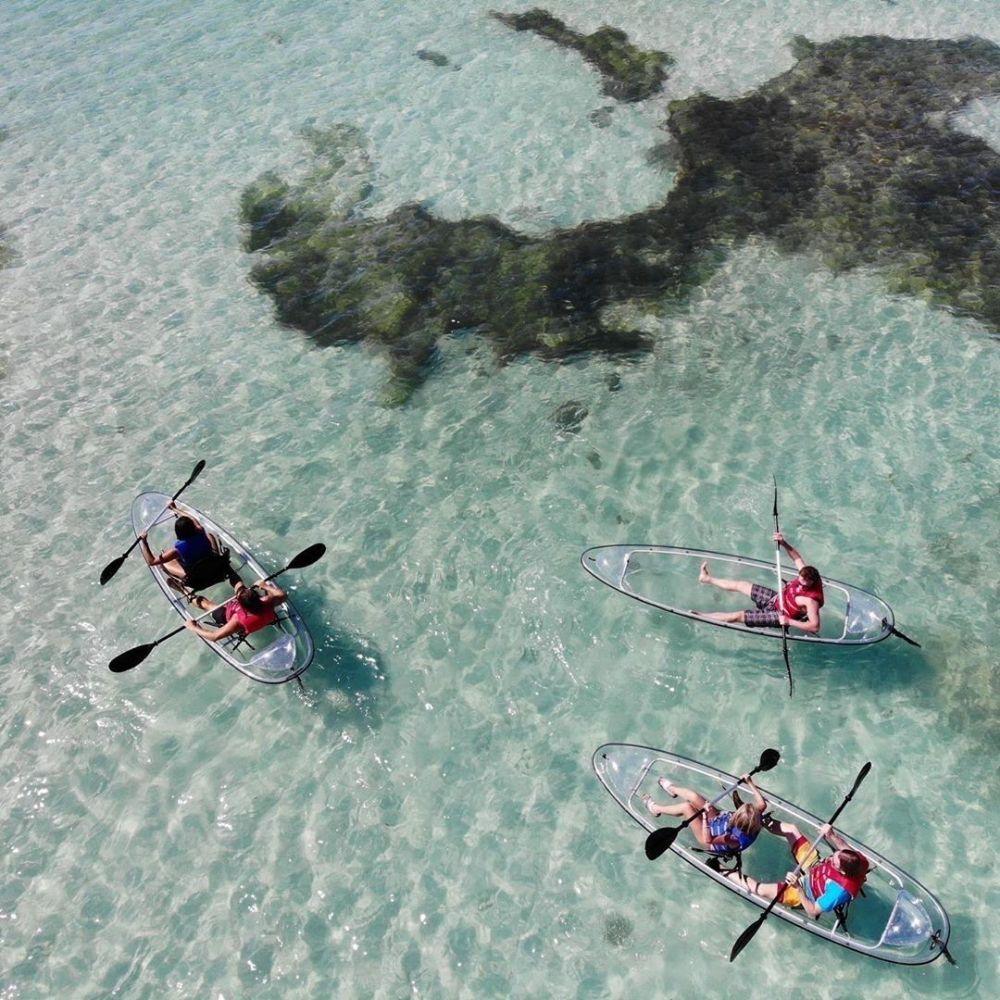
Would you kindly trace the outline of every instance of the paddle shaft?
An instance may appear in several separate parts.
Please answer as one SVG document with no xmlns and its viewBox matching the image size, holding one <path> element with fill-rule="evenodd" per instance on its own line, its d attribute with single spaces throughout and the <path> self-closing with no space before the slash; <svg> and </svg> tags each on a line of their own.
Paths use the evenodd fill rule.
<svg viewBox="0 0 1000 1000">
<path fill-rule="evenodd" d="M 868 762 L 863 766 L 851 790 L 825 825 L 832 827 L 844 808 L 849 804 L 862 781 L 870 769 L 872 763 Z M 824 839 L 825 835 L 821 832 L 809 846 L 809 851 L 802 856 L 804 860 L 799 862 L 793 871 L 791 878 L 793 879 L 801 873 L 804 867 L 805 863 L 816 849 L 820 842 Z M 768 915 L 777 903 L 784 891 L 779 891 L 771 901 L 764 913 L 764 918 Z"/>
<path fill-rule="evenodd" d="M 781 543 L 776 540 L 776 562 L 777 590 L 776 605 L 779 615 L 782 614 L 783 602 L 782 596 L 783 584 L 781 573 Z M 789 658 L 788 645 L 788 630 L 787 625 L 782 627 L 783 656 L 789 683 L 789 697 L 793 696 L 793 682 Z M 773 475 L 774 490 L 773 515 L 774 519 L 775 533 L 780 533 L 778 513 L 777 492 L 776 480 Z"/>
<path fill-rule="evenodd" d="M 189 477 L 157 515 L 146 529 L 155 525 L 186 488 L 194 481 L 204 468 L 205 460 L 199 460 Z M 117 571 L 126 558 L 140 542 L 141 538 L 137 535 L 135 539 L 123 554 L 106 567 L 102 577 L 102 585 L 108 581 Z"/>
<path fill-rule="evenodd" d="M 164 641 L 186 630 L 186 625 L 183 625 L 154 641 L 150 646 L 155 647 Z M 265 578 L 258 583 L 266 583 L 292 568 L 291 566 L 287 566 Z M 219 605 L 194 618 L 190 619 L 191 621 L 198 622 L 208 617 L 217 609 Z"/>
</svg>

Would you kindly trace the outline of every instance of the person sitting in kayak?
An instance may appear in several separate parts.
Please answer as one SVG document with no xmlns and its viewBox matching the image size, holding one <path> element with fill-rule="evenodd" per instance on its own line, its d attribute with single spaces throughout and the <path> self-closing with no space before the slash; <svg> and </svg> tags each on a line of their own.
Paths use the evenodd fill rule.
<svg viewBox="0 0 1000 1000">
<path fill-rule="evenodd" d="M 172 547 L 154 556 L 148 544 L 146 530 L 139 534 L 140 546 L 144 559 L 149 566 L 161 565 L 167 574 L 195 589 L 211 585 L 231 574 L 228 563 L 228 550 L 224 553 L 219 553 L 208 534 L 198 520 L 189 514 L 181 514 L 171 501 L 170 508 L 176 513 L 174 527 L 176 539 Z"/>
<path fill-rule="evenodd" d="M 801 907 L 812 919 L 819 919 L 822 914 L 837 910 L 851 902 L 860 893 L 870 867 L 868 859 L 860 852 L 852 848 L 826 823 L 818 830 L 835 851 L 831 856 L 821 861 L 816 851 L 810 851 L 810 842 L 794 824 L 779 822 L 772 819 L 766 824 L 767 831 L 785 837 L 793 856 L 802 869 L 800 873 L 789 872 L 782 883 L 761 883 L 752 877 L 735 872 L 726 875 L 762 898 L 770 900 L 780 895 L 779 902 L 790 907 Z"/>
<path fill-rule="evenodd" d="M 726 623 L 741 623 L 750 628 L 777 627 L 793 627 L 807 633 L 816 634 L 820 631 L 820 609 L 825 601 L 820 574 L 815 567 L 806 565 L 799 552 L 786 541 L 779 531 L 772 537 L 788 552 L 798 571 L 797 577 L 785 584 L 779 601 L 777 592 L 771 588 L 744 580 L 717 578 L 711 575 L 708 562 L 702 562 L 698 582 L 712 585 L 723 590 L 741 593 L 754 602 L 756 608 L 732 612 L 713 612 L 691 611 L 700 617 Z"/>
<path fill-rule="evenodd" d="M 677 816 L 687 821 L 701 809 L 705 809 L 689 826 L 697 840 L 706 850 L 716 854 L 727 854 L 744 851 L 754 843 L 762 827 L 762 818 L 767 809 L 767 803 L 750 775 L 743 775 L 740 780 L 752 789 L 756 800 L 752 803 L 741 803 L 735 790 L 733 796 L 738 808 L 732 812 L 721 812 L 698 792 L 676 785 L 661 777 L 657 783 L 669 796 L 683 798 L 684 802 L 672 805 L 657 804 L 648 793 L 642 800 L 653 816 Z"/>
<path fill-rule="evenodd" d="M 194 598 L 195 605 L 204 611 L 212 611 L 212 619 L 219 628 L 213 629 L 207 628 L 198 622 L 191 620 L 185 621 L 185 627 L 210 641 L 216 642 L 233 635 L 248 636 L 275 623 L 277 619 L 275 608 L 287 600 L 287 594 L 274 584 L 261 581 L 249 588 L 239 580 L 235 586 L 235 596 L 224 604 L 217 604 L 200 595 Z"/>
</svg>

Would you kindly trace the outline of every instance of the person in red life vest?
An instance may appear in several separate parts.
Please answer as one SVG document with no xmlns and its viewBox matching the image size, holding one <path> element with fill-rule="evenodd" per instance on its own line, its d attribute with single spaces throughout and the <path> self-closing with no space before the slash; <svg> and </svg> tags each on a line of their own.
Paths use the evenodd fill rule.
<svg viewBox="0 0 1000 1000">
<path fill-rule="evenodd" d="M 821 915 L 842 908 L 859 895 L 871 864 L 861 852 L 850 847 L 827 823 L 818 829 L 835 853 L 821 861 L 816 850 L 810 851 L 810 842 L 794 824 L 770 820 L 765 822 L 765 829 L 774 834 L 784 836 L 796 861 L 802 868 L 801 873 L 789 872 L 782 883 L 761 883 L 752 877 L 733 872 L 727 876 L 764 899 L 770 900 L 780 894 L 779 902 L 789 907 L 802 907 L 811 918 L 819 919 Z"/>
<path fill-rule="evenodd" d="M 247 636 L 272 624 L 277 620 L 275 608 L 287 599 L 287 594 L 274 584 L 261 581 L 249 588 L 240 581 L 235 584 L 235 596 L 224 604 L 216 604 L 201 596 L 196 597 L 194 603 L 204 611 L 212 611 L 212 620 L 221 628 L 215 629 L 207 628 L 192 619 L 185 622 L 185 627 L 209 641 L 218 641 L 238 633 Z"/>
<path fill-rule="evenodd" d="M 774 589 L 748 581 L 713 577 L 710 572 L 708 562 L 703 562 L 700 569 L 699 582 L 744 595 L 754 602 L 755 608 L 742 611 L 728 612 L 691 612 L 701 617 L 725 623 L 741 623 L 749 627 L 792 627 L 813 635 L 820 631 L 820 609 L 825 601 L 820 573 L 814 567 L 806 565 L 800 553 L 786 541 L 779 531 L 772 536 L 788 553 L 798 571 L 797 577 L 786 583 L 780 596 Z"/>
</svg>

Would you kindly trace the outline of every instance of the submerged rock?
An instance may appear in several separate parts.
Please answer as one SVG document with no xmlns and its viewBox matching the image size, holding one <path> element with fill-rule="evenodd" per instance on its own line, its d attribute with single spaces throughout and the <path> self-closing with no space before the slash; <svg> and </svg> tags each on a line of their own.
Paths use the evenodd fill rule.
<svg viewBox="0 0 1000 1000">
<path fill-rule="evenodd" d="M 553 411 L 552 417 L 559 429 L 564 432 L 574 434 L 578 432 L 583 421 L 587 416 L 589 412 L 588 408 L 579 401 L 571 400 L 563 403 Z"/>
<path fill-rule="evenodd" d="M 596 67 L 603 77 L 603 93 L 622 101 L 629 102 L 640 101 L 652 96 L 660 90 L 674 61 L 673 57 L 666 53 L 654 50 L 641 50 L 631 44 L 625 32 L 608 26 L 603 26 L 587 36 L 574 31 L 544 9 L 536 8 L 520 14 L 512 14 L 493 12 L 490 16 L 516 31 L 530 31 L 559 45 L 579 52 L 587 62 Z"/>
<path fill-rule="evenodd" d="M 725 101 L 702 93 L 670 104 L 668 121 L 678 178 L 662 205 L 617 220 L 592 222 L 539 237 L 523 236 L 491 217 L 444 221 L 417 204 L 406 204 L 378 219 L 362 213 L 374 173 L 359 132 L 347 125 L 305 133 L 315 155 L 312 170 L 295 182 L 269 173 L 247 188 L 240 203 L 247 250 L 257 254 L 250 278 L 273 298 L 278 319 L 325 343 L 365 341 L 383 350 L 391 365 L 390 399 L 401 403 L 432 369 L 439 337 L 457 330 L 471 331 L 489 343 L 500 361 L 528 352 L 550 360 L 583 351 L 633 352 L 651 347 L 649 336 L 615 320 L 609 305 L 684 296 L 713 273 L 732 246 L 762 235 L 787 252 L 812 252 L 837 272 L 864 265 L 884 273 L 889 289 L 960 311 L 1000 330 L 1000 155 L 982 140 L 952 129 L 948 118 L 971 100 L 1000 93 L 1000 47 L 982 39 L 904 40 L 880 37 L 843 38 L 823 44 L 794 40 L 795 66 L 744 97 Z"/>
<path fill-rule="evenodd" d="M 605 940 L 610 944 L 617 947 L 623 946 L 629 939 L 635 926 L 627 917 L 613 913 L 606 918 L 604 934 Z"/>
<path fill-rule="evenodd" d="M 599 128 L 604 128 L 610 125 L 613 117 L 614 109 L 614 105 L 606 105 L 590 112 L 588 118 L 592 124 Z"/>
<path fill-rule="evenodd" d="M 448 67 L 450 64 L 448 57 L 441 53 L 427 49 L 418 49 L 415 54 L 419 59 L 430 62 L 437 67 Z"/>
</svg>

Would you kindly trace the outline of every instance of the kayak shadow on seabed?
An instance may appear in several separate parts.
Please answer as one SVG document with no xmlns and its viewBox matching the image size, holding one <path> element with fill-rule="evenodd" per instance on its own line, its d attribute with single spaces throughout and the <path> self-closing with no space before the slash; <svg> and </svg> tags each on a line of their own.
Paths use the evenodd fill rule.
<svg viewBox="0 0 1000 1000">
<path fill-rule="evenodd" d="M 877 690 L 921 688 L 936 680 L 933 637 L 927 637 L 931 648 L 915 648 L 892 636 L 874 645 L 855 648 L 826 647 L 801 643 L 790 644 L 791 666 L 795 682 L 795 693 L 805 695 L 811 686 L 857 688 L 860 683 Z M 712 653 L 713 662 L 716 668 L 735 671 L 760 670 L 779 687 L 787 685 L 780 643 L 757 641 L 750 650 L 745 643 L 723 649 L 721 642 Z"/>
<path fill-rule="evenodd" d="M 311 668 L 302 676 L 303 688 L 298 693 L 312 707 L 343 722 L 345 717 L 353 717 L 360 725 L 375 729 L 381 722 L 380 700 L 388 685 L 388 673 L 382 653 L 372 640 L 349 631 L 331 620 L 318 621 L 307 613 L 316 645 L 315 658 Z M 295 598 L 310 608 L 322 608 L 322 601 L 297 594 Z"/>
</svg>

